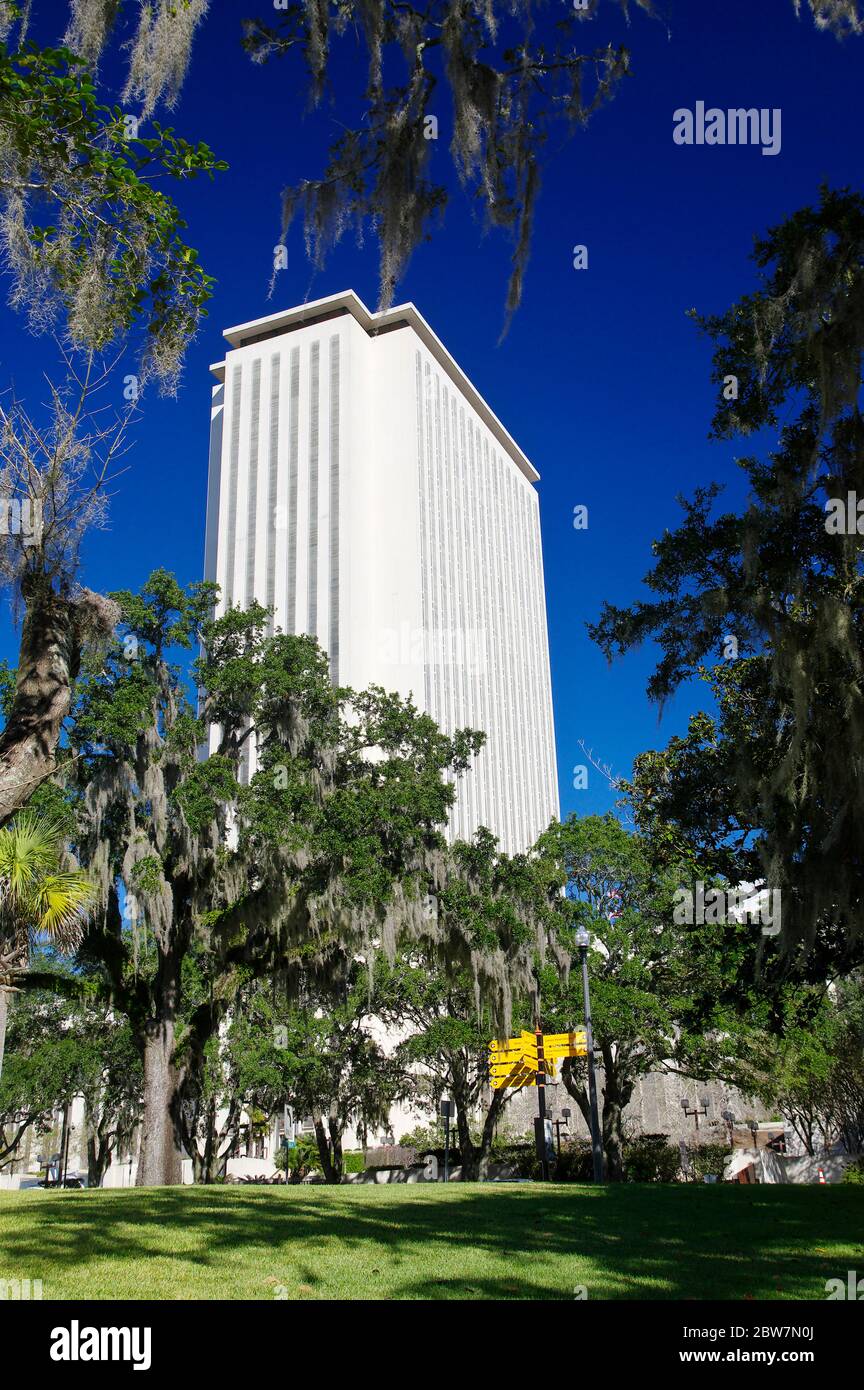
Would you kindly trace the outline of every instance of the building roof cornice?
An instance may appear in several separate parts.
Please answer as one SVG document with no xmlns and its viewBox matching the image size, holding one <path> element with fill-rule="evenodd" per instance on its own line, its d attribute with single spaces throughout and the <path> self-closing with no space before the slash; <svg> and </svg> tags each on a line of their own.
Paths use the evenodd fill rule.
<svg viewBox="0 0 864 1390">
<path fill-rule="evenodd" d="M 533 483 L 539 480 L 539 474 L 496 415 L 459 366 L 413 303 L 406 303 L 376 312 L 371 312 L 352 289 L 226 329 L 223 335 L 233 350 L 289 332 L 315 321 L 350 314 L 370 336 L 405 326 L 413 330 L 527 479 Z M 224 381 L 225 365 L 223 361 L 211 365 L 210 370 L 220 381 Z"/>
</svg>

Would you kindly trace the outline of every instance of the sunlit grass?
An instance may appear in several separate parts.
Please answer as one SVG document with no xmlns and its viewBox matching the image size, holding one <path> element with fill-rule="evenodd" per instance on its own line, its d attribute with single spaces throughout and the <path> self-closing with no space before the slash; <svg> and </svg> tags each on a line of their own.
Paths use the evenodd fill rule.
<svg viewBox="0 0 864 1390">
<path fill-rule="evenodd" d="M 687 1186 L 518 1186 L 443 1184 L 432 1186 L 237 1189 L 232 1187 L 66 1192 L 0 1192 L 0 1279 L 41 1279 L 45 1299 L 573 1299 L 583 1285 L 589 1298 L 825 1299 L 825 1281 L 864 1267 L 864 1189 L 855 1187 Z"/>
</svg>

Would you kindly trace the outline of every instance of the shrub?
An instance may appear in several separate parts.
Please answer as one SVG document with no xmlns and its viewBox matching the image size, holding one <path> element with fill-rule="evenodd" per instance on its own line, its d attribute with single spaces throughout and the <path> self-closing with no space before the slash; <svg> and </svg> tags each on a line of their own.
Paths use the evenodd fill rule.
<svg viewBox="0 0 864 1390">
<path fill-rule="evenodd" d="M 842 1181 L 843 1183 L 858 1184 L 864 1184 L 864 1156 L 862 1156 L 846 1166 Z"/>
<path fill-rule="evenodd" d="M 539 1178 L 541 1174 L 540 1163 L 536 1156 L 534 1145 L 521 1140 L 509 1140 L 495 1145 L 490 1156 L 490 1161 L 511 1167 L 514 1176 L 526 1178 Z"/>
<path fill-rule="evenodd" d="M 419 1156 L 428 1152 L 436 1152 L 440 1149 L 443 1154 L 443 1128 L 435 1126 L 424 1126 L 420 1125 L 399 1137 L 398 1146 L 415 1149 Z M 453 1143 L 454 1135 L 451 1126 L 451 1154 L 454 1147 Z"/>
<path fill-rule="evenodd" d="M 680 1155 L 678 1149 L 669 1144 L 669 1136 L 665 1134 L 642 1134 L 624 1145 L 624 1163 L 626 1180 L 632 1182 L 675 1182 L 680 1168 Z"/>
<path fill-rule="evenodd" d="M 562 1144 L 560 1158 L 555 1164 L 553 1173 L 554 1181 L 587 1183 L 593 1181 L 593 1157 L 590 1143 L 582 1140 L 574 1140 Z"/>
<path fill-rule="evenodd" d="M 690 1162 L 690 1180 L 701 1182 L 705 1176 L 715 1175 L 718 1179 L 722 1179 L 724 1170 L 730 1156 L 730 1150 L 728 1145 L 717 1143 L 709 1143 L 688 1149 L 688 1155 Z"/>
<path fill-rule="evenodd" d="M 309 1136 L 300 1136 L 294 1148 L 280 1148 L 273 1161 L 278 1171 L 286 1172 L 287 1182 L 298 1183 L 309 1173 L 320 1168 L 320 1159 L 316 1141 Z"/>
</svg>

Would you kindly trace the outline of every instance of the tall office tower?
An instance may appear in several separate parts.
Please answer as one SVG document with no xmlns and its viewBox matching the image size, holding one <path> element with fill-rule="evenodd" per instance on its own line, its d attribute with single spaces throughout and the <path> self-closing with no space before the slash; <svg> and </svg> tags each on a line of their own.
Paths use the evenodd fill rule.
<svg viewBox="0 0 864 1390">
<path fill-rule="evenodd" d="M 487 743 L 459 785 L 450 836 L 466 838 L 481 824 L 491 827 L 508 853 L 525 849 L 559 812 L 536 471 L 411 303 L 374 314 L 350 291 L 228 329 L 226 358 L 211 368 L 219 383 L 213 389 L 205 573 L 221 585 L 220 609 L 257 599 L 275 611 L 275 625 L 285 633 L 313 633 L 329 656 L 333 682 L 361 689 L 372 683 L 409 695 L 448 732 L 467 726 L 484 730 Z"/>
</svg>

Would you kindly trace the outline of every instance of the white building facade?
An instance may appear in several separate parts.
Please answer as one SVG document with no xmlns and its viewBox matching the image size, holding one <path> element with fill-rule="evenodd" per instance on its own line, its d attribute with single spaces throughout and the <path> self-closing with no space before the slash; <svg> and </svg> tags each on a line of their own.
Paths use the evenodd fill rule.
<svg viewBox="0 0 864 1390">
<path fill-rule="evenodd" d="M 256 600 L 274 610 L 274 626 L 286 633 L 313 633 L 328 654 L 333 682 L 360 690 L 373 683 L 412 699 L 447 732 L 467 726 L 485 731 L 487 743 L 460 784 L 449 828 L 451 837 L 468 838 L 480 824 L 490 827 L 508 853 L 526 849 L 559 811 L 536 471 L 412 304 L 372 314 L 351 291 L 229 329 L 225 359 L 211 368 L 219 383 L 213 389 L 205 574 L 222 586 L 218 612 Z"/>
</svg>

